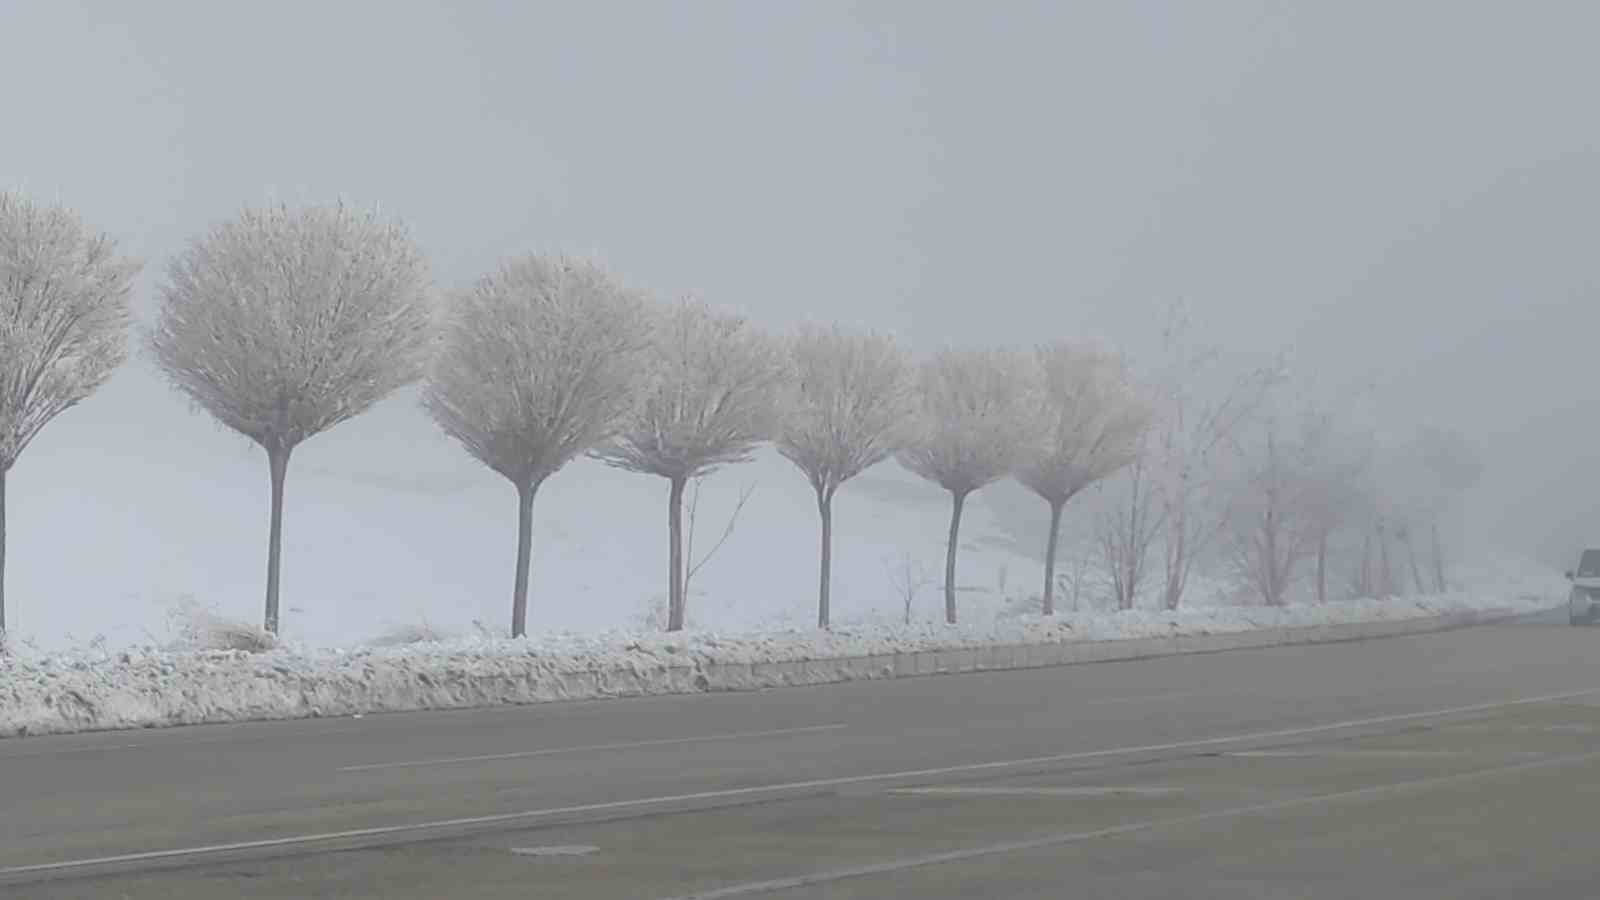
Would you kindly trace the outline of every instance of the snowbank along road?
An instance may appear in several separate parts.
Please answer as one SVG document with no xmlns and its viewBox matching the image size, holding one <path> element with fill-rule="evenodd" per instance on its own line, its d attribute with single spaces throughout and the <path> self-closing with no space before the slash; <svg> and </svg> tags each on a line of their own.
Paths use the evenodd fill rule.
<svg viewBox="0 0 1600 900">
<path fill-rule="evenodd" d="M 1507 600 L 1463 593 L 1385 602 L 1366 601 L 1274 608 L 1210 608 L 1022 618 L 960 627 L 867 628 L 724 636 L 706 632 L 640 635 L 547 635 L 536 639 L 463 641 L 365 649 L 356 651 L 276 649 L 270 652 L 93 651 L 59 658 L 0 658 L 0 736 L 455 708 L 652 694 L 677 694 L 947 673 L 1022 668 L 1284 644 L 1333 641 L 1447 628 L 1549 607 L 1551 601 L 1531 592 Z"/>
</svg>

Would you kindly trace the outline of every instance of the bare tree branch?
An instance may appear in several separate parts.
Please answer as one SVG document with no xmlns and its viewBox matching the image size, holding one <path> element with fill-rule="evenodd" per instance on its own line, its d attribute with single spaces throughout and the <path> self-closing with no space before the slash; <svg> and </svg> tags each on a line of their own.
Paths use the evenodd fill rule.
<svg viewBox="0 0 1600 900">
<path fill-rule="evenodd" d="M 702 478 L 698 477 L 693 480 L 693 487 L 688 506 L 688 525 L 685 544 L 685 558 L 691 562 L 685 573 L 682 590 L 684 597 L 688 596 L 692 579 L 697 572 L 717 553 L 735 530 L 739 517 L 755 488 L 754 484 L 742 488 L 735 505 L 718 540 L 698 561 L 694 561 L 694 539 Z"/>
<path fill-rule="evenodd" d="M 1103 564 L 1119 611 L 1132 609 L 1137 603 L 1147 570 L 1149 556 L 1165 525 L 1165 509 L 1159 504 L 1152 488 L 1147 451 L 1141 450 L 1122 476 L 1107 483 L 1113 487 L 1096 520 L 1096 535 Z"/>
<path fill-rule="evenodd" d="M 750 328 L 741 316 L 714 311 L 703 303 L 684 301 L 672 305 L 653 326 L 656 331 L 642 403 L 616 438 L 593 451 L 595 457 L 626 470 L 669 479 L 669 631 L 682 630 L 685 620 L 681 514 L 684 489 L 690 479 L 711 473 L 722 466 L 747 460 L 761 442 L 770 439 L 778 423 L 776 393 L 790 369 L 775 342 Z"/>
</svg>

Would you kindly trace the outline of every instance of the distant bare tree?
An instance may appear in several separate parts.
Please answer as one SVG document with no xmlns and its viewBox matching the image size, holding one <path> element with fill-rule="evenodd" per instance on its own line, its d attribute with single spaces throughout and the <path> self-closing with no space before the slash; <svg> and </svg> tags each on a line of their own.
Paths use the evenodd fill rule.
<svg viewBox="0 0 1600 900">
<path fill-rule="evenodd" d="M 1128 610 L 1135 606 L 1145 578 L 1150 554 L 1164 527 L 1164 510 L 1158 503 L 1152 483 L 1148 449 L 1142 447 L 1122 476 L 1108 483 L 1114 488 L 1101 508 L 1095 525 L 1096 539 L 1117 609 Z"/>
<path fill-rule="evenodd" d="M 1315 554 L 1315 594 L 1317 604 L 1326 602 L 1330 542 L 1336 533 L 1358 518 L 1366 501 L 1365 484 L 1371 458 L 1371 448 L 1365 437 L 1347 426 L 1336 411 L 1325 406 L 1310 406 L 1304 414 L 1299 441 L 1302 483 L 1298 498 L 1306 534 Z M 1361 588 L 1370 586 L 1370 534 L 1364 536 L 1362 571 L 1357 580 Z"/>
<path fill-rule="evenodd" d="M 1359 560 L 1348 580 L 1348 592 L 1356 598 L 1375 598 L 1379 596 L 1378 578 L 1375 568 L 1373 541 L 1374 528 L 1372 523 L 1363 522 L 1361 532 L 1361 547 Z"/>
<path fill-rule="evenodd" d="M 1151 410 L 1133 386 L 1120 355 L 1088 344 L 1053 342 L 1036 349 L 1032 374 L 1035 382 L 1027 417 L 1039 426 L 1039 439 L 1026 448 L 1015 478 L 1045 501 L 1050 509 L 1049 535 L 1046 549 L 1042 614 L 1054 615 L 1055 568 L 1063 506 L 1085 488 L 1130 464 L 1137 454 L 1142 435 L 1150 420 Z"/>
<path fill-rule="evenodd" d="M 929 575 L 927 571 L 910 553 L 903 552 L 897 557 L 886 557 L 884 562 L 891 584 L 903 602 L 903 624 L 911 625 L 914 601 L 917 594 L 934 580 Z"/>
<path fill-rule="evenodd" d="M 832 539 L 832 503 L 838 486 L 891 455 L 902 436 L 910 410 L 909 371 L 905 356 L 888 336 L 850 334 L 837 327 L 808 326 L 787 342 L 794 376 L 782 407 L 783 417 L 776 441 L 779 451 L 804 473 L 815 491 L 821 526 L 818 626 L 829 628 Z"/>
<path fill-rule="evenodd" d="M 512 637 L 525 635 L 535 494 L 544 481 L 570 461 L 616 435 L 633 408 L 643 377 L 649 334 L 644 300 L 593 261 L 530 254 L 507 262 L 455 297 L 443 328 L 441 346 L 425 384 L 422 403 L 441 429 L 461 443 L 468 453 L 511 482 L 518 495 L 518 531 L 512 607 Z"/>
<path fill-rule="evenodd" d="M 1430 531 L 1434 591 L 1445 594 L 1449 587 L 1438 521 L 1447 508 L 1459 502 L 1463 496 L 1481 477 L 1483 465 L 1475 450 L 1460 432 L 1437 427 L 1426 427 L 1417 436 L 1418 452 L 1422 469 L 1429 475 L 1433 490 L 1433 501 L 1427 508 L 1427 524 Z"/>
<path fill-rule="evenodd" d="M 1444 567 L 1442 542 L 1437 534 L 1438 522 L 1445 512 L 1458 503 L 1478 477 L 1481 467 L 1470 445 L 1459 434 L 1433 425 L 1387 434 L 1378 437 L 1370 491 L 1375 516 L 1379 522 L 1378 541 L 1383 560 L 1384 594 L 1404 593 L 1405 572 L 1409 572 L 1412 589 L 1420 594 L 1449 588 Z M 1432 579 L 1425 578 L 1417 542 L 1430 539 L 1434 546 Z M 1390 538 L 1405 559 L 1393 561 L 1405 571 L 1395 578 L 1388 559 Z"/>
<path fill-rule="evenodd" d="M 292 210 L 282 206 L 247 211 L 196 239 L 170 263 L 151 344 L 156 361 L 175 387 L 224 425 L 260 444 L 269 459 L 271 506 L 267 569 L 265 629 L 276 634 L 279 624 L 279 581 L 284 483 L 291 454 L 300 443 L 361 413 L 389 394 L 421 376 L 431 342 L 428 266 L 405 228 L 340 204 Z"/>
<path fill-rule="evenodd" d="M 660 476 L 669 480 L 669 631 L 684 628 L 686 600 L 683 593 L 682 508 L 684 489 L 690 479 L 748 459 L 758 445 L 772 436 L 777 420 L 776 392 L 789 371 L 784 356 L 772 340 L 752 329 L 743 317 L 714 311 L 703 303 L 688 301 L 673 304 L 656 325 L 656 337 L 643 402 L 617 438 L 594 451 L 594 455 L 608 464 L 633 472 Z"/>
<path fill-rule="evenodd" d="M 1379 554 L 1379 574 L 1377 579 L 1380 599 L 1388 599 L 1404 592 L 1398 588 L 1390 553 L 1389 536 L 1393 529 L 1387 517 L 1380 512 L 1375 529 Z"/>
<path fill-rule="evenodd" d="M 961 518 L 965 500 L 971 493 L 1010 474 L 1031 434 L 1027 414 L 1030 385 L 1027 356 L 1008 350 L 963 350 L 945 349 L 922 365 L 915 395 L 915 413 L 909 439 L 896 456 L 908 470 L 948 491 L 952 497 L 952 510 L 947 547 L 945 574 L 946 622 L 956 623 L 956 562 Z"/>
<path fill-rule="evenodd" d="M 1223 526 L 1228 510 L 1217 494 L 1221 482 L 1218 456 L 1227 438 L 1257 411 L 1270 389 L 1281 380 L 1280 366 L 1258 369 L 1242 374 L 1214 395 L 1203 395 L 1196 386 L 1218 356 L 1214 348 L 1194 348 L 1190 342 L 1190 320 L 1183 304 L 1173 306 L 1163 335 L 1169 362 L 1160 379 L 1158 415 L 1149 463 L 1152 485 L 1162 507 L 1164 563 L 1163 607 L 1177 609 L 1194 565 Z"/>
<path fill-rule="evenodd" d="M 6 632 L 4 581 L 6 532 L 5 487 L 10 470 L 35 436 L 56 416 L 86 398 L 107 380 L 125 358 L 129 287 L 142 264 L 115 256 L 114 242 L 107 236 L 94 233 L 69 209 L 37 205 L 17 193 L 0 192 L 0 636 Z"/>
<path fill-rule="evenodd" d="M 1288 431 L 1277 416 L 1270 416 L 1256 434 L 1230 437 L 1229 444 L 1236 449 L 1240 462 L 1234 499 L 1229 508 L 1227 551 L 1237 579 L 1267 605 L 1274 607 L 1285 605 L 1287 593 L 1300 565 L 1311 554 L 1311 531 L 1302 498 L 1308 483 L 1296 436 Z"/>
</svg>

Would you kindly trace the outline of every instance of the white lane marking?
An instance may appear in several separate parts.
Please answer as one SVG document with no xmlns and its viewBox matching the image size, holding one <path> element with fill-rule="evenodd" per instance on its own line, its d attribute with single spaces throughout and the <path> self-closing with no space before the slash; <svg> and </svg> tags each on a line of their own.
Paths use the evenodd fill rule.
<svg viewBox="0 0 1600 900">
<path fill-rule="evenodd" d="M 510 852 L 515 855 L 541 857 L 564 856 L 583 856 L 597 852 L 600 848 L 590 845 L 565 845 L 561 846 L 548 846 L 525 848 L 511 848 Z"/>
<path fill-rule="evenodd" d="M 983 857 L 1066 845 L 1166 828 L 1263 813 L 1407 790 L 1423 790 L 1448 784 L 1535 769 L 1589 762 L 1600 758 L 1599 751 L 1459 773 L 1311 796 L 1294 798 L 1195 814 L 1136 822 L 1097 830 L 1061 833 L 1038 838 L 844 868 L 800 876 L 732 885 L 670 900 L 717 900 L 825 884 L 853 878 L 894 873 L 910 869 Z"/>
<path fill-rule="evenodd" d="M 1600 730 L 1598 726 L 1581 724 L 1556 724 L 1552 725 L 1522 725 L 1508 726 L 1499 730 L 1521 733 L 1561 734 L 1593 734 Z M 1476 733 L 1483 733 L 1489 730 L 1482 727 L 1463 725 L 1453 730 Z"/>
<path fill-rule="evenodd" d="M 1083 797 L 1124 795 L 1165 796 L 1184 792 L 1182 788 L 1137 786 L 1129 787 L 1074 786 L 1003 787 L 938 787 L 893 789 L 885 793 L 904 795 L 951 796 L 1050 796 Z"/>
<path fill-rule="evenodd" d="M 134 743 L 122 743 L 87 746 L 64 749 L 51 749 L 38 752 L 10 754 L 0 754 L 0 760 L 13 760 L 43 757 L 53 758 L 65 755 L 138 748 L 145 745 Z"/>
<path fill-rule="evenodd" d="M 780 783 L 513 812 L 248 841 L 114 855 L 0 868 L 0 878 L 63 871 L 96 866 L 150 861 L 392 835 L 442 829 L 518 822 L 569 814 L 590 813 L 694 801 L 717 800 L 893 780 L 923 778 L 1116 756 L 1223 745 L 1231 743 L 1308 735 L 1376 725 L 1481 712 L 1600 694 L 1600 688 L 1493 702 L 1340 721 L 1315 725 L 1148 745 L 1124 747 L 1009 760 Z"/>
<path fill-rule="evenodd" d="M 1433 758 L 1462 756 L 1464 751 L 1435 750 L 1333 749 L 1318 750 L 1250 751 L 1236 751 L 1223 754 L 1230 757 L 1251 758 L 1364 758 Z"/>
<path fill-rule="evenodd" d="M 1193 696 L 1198 692 L 1190 691 L 1181 691 L 1123 697 L 1102 698 L 1084 701 L 1084 705 L 1092 706 L 1121 704 L 1139 702 L 1180 699 Z"/>
<path fill-rule="evenodd" d="M 483 755 L 365 764 L 340 767 L 337 771 L 346 772 L 375 770 L 393 768 L 430 766 L 525 758 L 575 753 L 685 744 L 719 740 L 726 740 L 781 736 L 844 729 L 846 724 L 837 723 L 772 730 L 725 733 L 678 738 L 649 740 L 569 747 L 561 747 Z"/>
</svg>

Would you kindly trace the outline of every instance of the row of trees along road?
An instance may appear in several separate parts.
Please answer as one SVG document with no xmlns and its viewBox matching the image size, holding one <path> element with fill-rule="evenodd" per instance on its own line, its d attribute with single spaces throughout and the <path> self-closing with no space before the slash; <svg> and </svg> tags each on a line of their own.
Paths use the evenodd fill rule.
<svg viewBox="0 0 1600 900">
<path fill-rule="evenodd" d="M 1120 356 L 1107 347 L 1054 341 L 1033 351 L 945 349 L 916 362 L 889 336 L 810 324 L 781 339 L 761 333 L 740 316 L 691 300 L 656 302 L 592 260 L 525 254 L 505 261 L 466 288 L 437 300 L 424 256 L 404 226 L 343 205 L 256 208 L 212 228 L 177 253 L 159 285 L 159 308 L 148 349 L 173 386 L 230 429 L 259 444 L 266 456 L 271 487 L 264 628 L 277 630 L 284 491 L 293 450 L 408 384 L 422 381 L 422 407 L 470 455 L 512 483 L 519 509 L 510 633 L 526 633 L 534 504 L 540 485 L 580 455 L 668 481 L 669 630 L 685 627 L 686 579 L 681 508 L 687 484 L 772 443 L 814 487 L 820 523 L 818 626 L 828 627 L 834 500 L 840 485 L 890 457 L 952 496 L 944 584 L 947 621 L 956 622 L 956 562 L 962 513 L 968 495 L 1006 477 L 1015 477 L 1048 507 L 1049 539 L 1045 550 L 1043 610 L 1052 613 L 1057 536 L 1064 506 L 1087 487 L 1123 469 L 1161 471 L 1178 480 L 1164 486 L 1161 521 L 1168 529 L 1192 527 L 1184 508 L 1191 476 L 1182 466 L 1153 466 L 1152 447 L 1170 457 L 1209 454 L 1233 433 L 1234 406 L 1186 407 L 1181 396 L 1137 388 Z M 29 441 L 52 418 L 88 396 L 124 361 L 130 285 L 140 267 L 68 211 L 0 192 L 0 630 L 4 628 L 4 478 Z M 1176 414 L 1150 398 L 1178 396 Z"/>
</svg>

